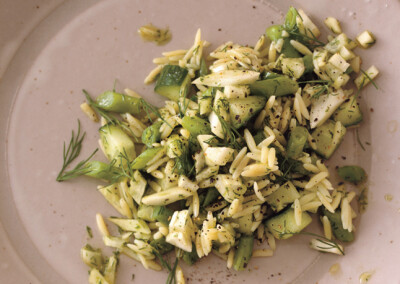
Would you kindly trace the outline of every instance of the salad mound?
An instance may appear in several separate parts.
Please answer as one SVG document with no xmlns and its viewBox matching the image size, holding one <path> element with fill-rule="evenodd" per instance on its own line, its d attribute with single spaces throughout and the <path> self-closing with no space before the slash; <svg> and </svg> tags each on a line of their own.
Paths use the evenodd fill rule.
<svg viewBox="0 0 400 284">
<path fill-rule="evenodd" d="M 147 85 L 155 82 L 154 91 L 167 98 L 164 108 L 154 107 L 132 90 L 126 89 L 124 93 L 108 90 L 94 99 L 84 90 L 87 101 L 80 108 L 94 121 L 102 123 L 99 129 L 99 145 L 108 162 L 93 160 L 96 150 L 89 158 L 80 162 L 71 170 L 66 170 L 79 154 L 84 137 L 79 126 L 77 134 L 73 133 L 68 147 L 64 147 L 64 164 L 56 180 L 63 181 L 83 175 L 107 181 L 97 189 L 116 210 L 120 216 L 105 218 L 99 213 L 95 217 L 105 245 L 116 250 L 114 255 L 104 259 L 101 250 L 85 245 L 81 250 L 82 259 L 90 268 L 89 283 L 114 283 L 119 253 L 124 254 L 142 263 L 145 268 L 157 270 L 167 269 L 170 273 L 166 283 L 185 283 L 180 263 L 181 259 L 189 265 L 212 253 L 226 260 L 228 269 L 244 270 L 253 257 L 272 257 L 278 240 L 288 239 L 299 233 L 312 236 L 310 248 L 344 256 L 344 243 L 354 241 L 354 219 L 357 215 L 351 204 L 355 202 L 356 192 L 346 190 L 344 183 L 335 188 L 330 180 L 330 173 L 324 163 L 337 150 L 349 128 L 360 124 L 363 117 L 358 101 L 361 90 L 378 75 L 378 69 L 373 65 L 364 72 L 361 68 L 361 59 L 355 52 L 356 47 L 369 48 L 377 41 L 372 33 L 366 30 L 353 40 L 343 33 L 339 21 L 330 16 L 324 22 L 333 33 L 326 43 L 319 39 L 321 31 L 302 10 L 290 7 L 283 24 L 268 27 L 253 47 L 227 41 L 206 56 L 205 49 L 211 44 L 201 38 L 201 30 L 197 32 L 193 46 L 188 49 L 165 52 L 153 61 L 157 65 L 144 80 Z M 346 181 L 358 183 L 365 181 L 366 173 L 358 166 L 347 166 L 339 169 L 339 174 Z M 323 227 L 323 235 L 305 231 L 312 221 L 312 215 L 318 215 Z M 175 250 L 176 260 L 171 263 L 163 256 Z M 120 233 L 111 234 L 108 227 L 114 224 Z M 265 248 L 254 248 L 255 240 Z M 356 91 L 348 84 L 354 79 Z"/>
</svg>

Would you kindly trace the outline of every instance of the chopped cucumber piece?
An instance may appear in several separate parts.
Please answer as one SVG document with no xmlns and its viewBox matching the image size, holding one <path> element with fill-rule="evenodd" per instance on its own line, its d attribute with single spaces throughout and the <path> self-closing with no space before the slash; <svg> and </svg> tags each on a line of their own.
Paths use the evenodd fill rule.
<svg viewBox="0 0 400 284">
<path fill-rule="evenodd" d="M 357 42 L 364 48 L 368 48 L 375 44 L 376 40 L 374 35 L 369 31 L 367 30 L 363 32 L 356 37 Z"/>
<path fill-rule="evenodd" d="M 317 153 L 326 159 L 329 159 L 340 144 L 344 137 L 346 133 L 346 129 L 339 121 L 335 123 L 333 120 L 328 120 L 322 125 L 317 127 L 311 135 L 316 142 L 317 149 L 316 150 Z M 334 127 L 339 123 L 339 127 Z M 338 128 L 340 129 L 334 129 Z"/>
<path fill-rule="evenodd" d="M 269 219 L 265 222 L 265 225 L 273 235 L 277 239 L 287 239 L 291 237 L 295 234 L 300 232 L 311 223 L 312 219 L 310 215 L 306 212 L 302 212 L 301 222 L 300 226 L 296 224 L 294 209 L 289 208 L 279 214 Z"/>
<path fill-rule="evenodd" d="M 281 186 L 274 192 L 266 197 L 266 201 L 271 207 L 274 211 L 278 212 L 285 208 L 287 205 L 293 203 L 296 199 L 300 198 L 300 195 L 292 183 L 290 182 L 291 181 L 287 182 Z"/>
<path fill-rule="evenodd" d="M 364 87 L 377 77 L 379 73 L 379 70 L 373 65 L 370 67 L 364 72 L 355 79 L 354 82 L 356 85 L 358 89 L 360 89 Z"/>
<path fill-rule="evenodd" d="M 193 136 L 197 137 L 198 135 L 205 134 L 211 134 L 211 129 L 210 124 L 208 121 L 198 117 L 192 116 L 194 117 L 185 116 L 182 120 L 182 127 L 189 131 Z"/>
<path fill-rule="evenodd" d="M 330 118 L 335 111 L 347 98 L 346 94 L 340 89 L 336 91 L 336 92 L 320 96 L 312 102 L 310 113 L 310 125 L 311 129 L 321 125 Z"/>
<path fill-rule="evenodd" d="M 244 235 L 240 237 L 238 247 L 235 253 L 233 264 L 233 268 L 237 271 L 239 271 L 244 270 L 249 262 L 252 255 L 252 253 L 254 242 L 254 237 L 251 235 Z"/>
<path fill-rule="evenodd" d="M 237 129 L 241 127 L 247 123 L 250 119 L 256 115 L 264 108 L 266 101 L 266 97 L 252 96 L 242 99 L 229 99 L 229 111 L 231 122 L 233 127 Z"/>
<path fill-rule="evenodd" d="M 358 166 L 342 166 L 337 169 L 338 174 L 340 178 L 346 181 L 353 183 L 358 183 L 364 181 L 366 178 L 366 174 L 363 168 L 362 168 Z"/>
<path fill-rule="evenodd" d="M 118 166 L 120 165 L 122 160 L 122 165 L 125 165 L 136 157 L 135 147 L 134 143 L 130 137 L 123 130 L 117 126 L 109 123 L 103 126 L 99 129 L 100 137 L 102 144 L 102 148 L 106 156 L 110 161 L 114 160 L 116 161 L 115 165 Z M 121 155 L 126 156 L 129 161 L 121 159 Z"/>
<path fill-rule="evenodd" d="M 237 220 L 238 226 L 239 224 L 238 230 L 239 232 L 247 235 L 251 235 L 252 233 L 251 228 L 253 224 L 253 214 L 247 214 L 247 215 L 240 217 Z"/>
<path fill-rule="evenodd" d="M 346 99 L 344 103 L 335 111 L 333 115 L 333 119 L 336 121 L 340 121 L 345 127 L 347 127 L 359 124 L 363 119 L 363 115 L 360 107 L 355 96 L 353 96 L 348 99 Z"/>
<path fill-rule="evenodd" d="M 169 99 L 174 101 L 178 101 L 180 97 L 185 97 L 187 94 L 191 85 L 191 80 L 188 74 L 188 70 L 179 66 L 175 65 L 165 65 L 163 68 L 159 77 L 157 80 L 154 90 L 157 93 Z"/>
<path fill-rule="evenodd" d="M 268 98 L 271 96 L 282 96 L 286 95 L 293 94 L 298 90 L 299 86 L 297 82 L 285 76 L 280 76 L 274 78 L 257 81 L 250 85 L 251 94 L 258 96 L 264 96 Z"/>
<path fill-rule="evenodd" d="M 95 249 L 88 244 L 86 244 L 81 250 L 81 257 L 84 263 L 88 265 L 89 267 L 97 269 L 101 271 L 104 265 L 104 261 L 101 250 L 99 249 Z"/>
<path fill-rule="evenodd" d="M 138 218 L 142 219 L 149 222 L 154 222 L 155 220 L 153 217 L 154 206 L 149 206 L 142 203 L 140 203 L 138 209 L 138 213 L 137 211 Z"/>
<path fill-rule="evenodd" d="M 231 202 L 235 199 L 241 198 L 246 191 L 247 189 L 246 185 L 244 184 L 240 178 L 236 179 L 233 178 L 232 175 L 228 174 L 219 174 L 216 179 L 217 179 L 215 186 L 219 192 L 224 198 L 226 201 Z"/>
<path fill-rule="evenodd" d="M 336 34 L 341 34 L 342 32 L 341 28 L 340 23 L 336 18 L 332 17 L 327 17 L 324 22 L 329 29 Z"/>
<path fill-rule="evenodd" d="M 340 241 L 346 242 L 350 242 L 354 240 L 354 234 L 353 232 L 349 232 L 348 230 L 343 228 L 343 226 L 341 218 L 341 214 L 340 210 L 336 210 L 335 213 L 332 213 L 325 209 L 324 208 L 323 213 L 329 219 L 334 236 Z"/>
<path fill-rule="evenodd" d="M 302 58 L 284 58 L 281 60 L 282 64 L 282 73 L 286 74 L 287 75 L 296 79 L 300 78 L 304 73 L 305 72 L 305 68 L 304 63 Z"/>
<path fill-rule="evenodd" d="M 286 150 L 287 150 L 287 156 L 290 158 L 296 159 L 300 157 L 307 142 L 309 134 L 306 128 L 301 126 L 297 126 L 291 131 L 289 139 Z"/>
</svg>

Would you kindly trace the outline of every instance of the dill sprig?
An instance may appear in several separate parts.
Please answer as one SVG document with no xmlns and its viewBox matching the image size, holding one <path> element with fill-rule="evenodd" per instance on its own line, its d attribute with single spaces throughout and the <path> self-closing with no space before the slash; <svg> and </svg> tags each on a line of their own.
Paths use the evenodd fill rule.
<svg viewBox="0 0 400 284">
<path fill-rule="evenodd" d="M 280 232 L 276 231 L 279 233 L 280 238 L 285 235 L 294 235 L 299 234 L 312 236 L 317 238 L 315 239 L 320 242 L 326 246 L 317 246 L 318 249 L 327 251 L 331 249 L 336 249 L 342 254 L 340 255 L 345 255 L 344 251 L 341 245 L 337 242 L 333 240 L 331 240 L 325 237 L 315 233 L 309 232 L 302 232 L 304 231 L 296 232 Z M 284 228 L 286 228 L 286 222 L 284 222 Z"/>
<path fill-rule="evenodd" d="M 360 139 L 358 129 L 356 129 L 356 135 L 357 141 L 363 151 L 367 151 L 366 150 Z"/>
<path fill-rule="evenodd" d="M 138 141 L 138 137 L 135 136 L 133 132 L 126 123 L 124 123 L 108 112 L 102 109 L 90 96 L 88 92 L 84 89 L 82 90 L 85 95 L 88 104 L 101 116 L 109 123 L 112 125 L 116 125 L 120 127 L 137 141 Z"/>
<path fill-rule="evenodd" d="M 78 120 L 78 129 L 76 135 L 74 131 L 72 131 L 71 138 L 67 148 L 64 141 L 63 148 L 63 165 L 56 179 L 59 182 L 74 178 L 86 174 L 91 170 L 85 165 L 93 156 L 98 150 L 98 148 L 86 159 L 80 162 L 70 171 L 66 171 L 66 169 L 79 155 L 81 151 L 83 139 L 85 138 L 86 132 L 81 133 L 81 127 L 80 120 Z"/>
<path fill-rule="evenodd" d="M 133 174 L 134 176 L 134 171 L 132 168 L 131 162 L 126 152 L 125 147 L 123 150 L 123 154 L 121 151 L 120 154 L 117 156 L 120 158 L 120 162 L 121 176 L 124 176 L 132 180 L 134 180 Z M 125 169 L 123 161 L 126 161 L 126 169 Z"/>
<path fill-rule="evenodd" d="M 93 235 L 91 227 L 87 226 L 86 225 L 86 230 L 89 238 L 93 238 Z"/>
<path fill-rule="evenodd" d="M 362 70 L 360 70 L 363 74 L 371 83 L 378 91 L 379 88 L 377 84 L 375 82 L 365 71 L 361 69 Z M 365 79 L 364 77 L 362 84 L 361 86 L 360 84 L 360 90 L 364 84 L 363 84 L 365 80 Z"/>
<path fill-rule="evenodd" d="M 239 138 L 243 138 L 239 132 L 223 119 L 217 111 L 213 109 L 214 112 L 217 116 L 221 124 L 224 135 L 224 145 L 227 146 L 229 145 L 238 150 L 242 149 L 238 141 Z"/>
<path fill-rule="evenodd" d="M 307 46 L 313 49 L 317 47 L 320 47 L 325 45 L 327 43 L 321 42 L 323 41 L 318 40 L 312 32 L 312 31 L 308 29 L 309 32 L 311 33 L 312 37 L 306 35 L 299 32 L 297 26 L 296 27 L 294 30 L 287 30 L 288 33 L 294 36 L 295 36 L 302 41 Z"/>
<path fill-rule="evenodd" d="M 151 117 L 150 113 L 152 113 L 162 121 L 168 125 L 169 127 L 173 128 L 162 116 L 158 110 L 154 106 L 143 99 L 140 99 L 140 102 L 143 110 L 145 111 L 150 122 L 153 122 L 153 120 Z"/>
<path fill-rule="evenodd" d="M 166 284 L 169 284 L 176 283 L 176 270 L 178 265 L 179 259 L 180 258 L 176 257 L 174 264 L 171 268 L 171 266 L 161 255 L 156 249 L 153 249 L 153 253 L 158 259 L 161 265 L 161 266 L 169 271 L 169 274 L 166 281 Z"/>
</svg>

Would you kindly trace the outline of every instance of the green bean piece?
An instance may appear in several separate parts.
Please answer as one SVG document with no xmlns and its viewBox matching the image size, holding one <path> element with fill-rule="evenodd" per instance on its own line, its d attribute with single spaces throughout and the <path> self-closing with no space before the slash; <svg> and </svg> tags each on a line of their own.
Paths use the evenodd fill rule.
<svg viewBox="0 0 400 284">
<path fill-rule="evenodd" d="M 159 254 L 163 255 L 173 250 L 174 248 L 174 246 L 166 242 L 165 237 L 160 237 L 162 238 L 152 240 L 150 243 L 151 246 L 155 249 L 156 249 Z"/>
<path fill-rule="evenodd" d="M 132 169 L 139 170 L 143 170 L 146 166 L 146 164 L 164 147 L 157 147 L 153 148 L 148 148 L 137 157 L 135 159 L 132 163 L 131 165 Z"/>
<path fill-rule="evenodd" d="M 192 244 L 192 250 L 193 251 L 189 252 L 184 251 L 182 257 L 183 260 L 186 264 L 191 265 L 192 265 L 199 260 L 199 259 L 196 248 L 194 244 Z"/>
<path fill-rule="evenodd" d="M 298 14 L 297 10 L 293 7 L 291 6 L 288 11 L 286 15 L 284 25 L 287 30 L 293 30 L 296 26 L 296 18 Z"/>
<path fill-rule="evenodd" d="M 97 97 L 96 100 L 97 105 L 102 109 L 108 111 L 120 113 L 125 113 L 138 114 L 142 111 L 141 99 L 122 94 L 111 91 L 107 91 Z"/>
<path fill-rule="evenodd" d="M 253 245 L 254 241 L 254 237 L 251 235 L 242 235 L 239 240 L 238 248 L 237 249 L 235 253 L 233 264 L 233 268 L 237 271 L 244 270 L 249 262 L 250 259 L 252 255 Z"/>
<path fill-rule="evenodd" d="M 199 135 L 206 134 L 210 134 L 211 130 L 210 123 L 202 118 L 196 117 L 185 116 L 182 120 L 182 125 L 184 129 L 188 130 L 191 134 L 192 135 L 196 137 Z"/>
<path fill-rule="evenodd" d="M 287 150 L 287 157 L 290 158 L 296 159 L 300 157 L 307 142 L 307 141 L 309 134 L 306 128 L 301 126 L 296 126 L 292 131 L 290 135 L 286 150 Z"/>
<path fill-rule="evenodd" d="M 348 230 L 343 228 L 343 226 L 341 218 L 341 211 L 337 209 L 334 214 L 328 211 L 329 210 L 324 209 L 323 211 L 323 215 L 327 216 L 330 222 L 332 228 L 332 232 L 336 238 L 340 241 L 346 242 L 350 242 L 354 240 L 354 234 L 353 232 L 349 232 Z"/>
<path fill-rule="evenodd" d="M 92 177 L 109 181 L 113 180 L 113 178 L 117 175 L 118 175 L 120 170 L 116 167 L 110 165 L 106 163 L 98 161 L 89 161 L 86 165 L 88 172 L 84 175 Z"/>
<path fill-rule="evenodd" d="M 305 68 L 304 74 L 310 73 L 314 71 L 313 58 L 313 56 L 311 55 L 306 55 L 303 57 L 303 61 Z"/>
<path fill-rule="evenodd" d="M 215 187 L 212 187 L 208 189 L 207 190 L 204 200 L 202 204 L 203 207 L 205 207 L 213 203 L 221 196 L 219 192 Z"/>
<path fill-rule="evenodd" d="M 143 132 L 142 137 L 142 141 L 147 147 L 151 148 L 153 144 L 154 143 L 159 142 L 161 138 L 160 128 L 163 122 L 162 121 L 158 121 L 146 128 Z"/>
<path fill-rule="evenodd" d="M 286 95 L 293 94 L 298 90 L 299 86 L 297 82 L 285 76 L 280 76 L 275 78 L 257 81 L 251 84 L 250 83 L 250 88 L 252 95 L 263 96 L 268 98 L 271 96 L 282 96 Z"/>
<path fill-rule="evenodd" d="M 285 38 L 284 41 L 281 52 L 281 54 L 284 54 L 286 58 L 297 58 L 301 57 L 301 54 L 294 48 L 290 42 L 291 38 Z"/>
<path fill-rule="evenodd" d="M 281 25 L 272 25 L 266 29 L 266 34 L 268 38 L 272 41 L 276 41 L 281 38 L 282 38 L 282 32 L 284 29 L 285 28 Z"/>
<path fill-rule="evenodd" d="M 174 212 L 164 206 L 154 206 L 154 209 L 152 214 L 152 218 L 159 222 L 163 223 L 167 225 L 168 225 L 171 218 Z"/>
<path fill-rule="evenodd" d="M 364 181 L 366 178 L 366 174 L 363 168 L 362 168 L 358 166 L 344 166 L 337 169 L 337 170 L 339 177 L 345 181 L 347 181 L 353 183 L 358 183 Z"/>
<path fill-rule="evenodd" d="M 210 72 L 208 72 L 208 67 L 206 63 L 204 58 L 202 57 L 201 61 L 200 62 L 199 77 L 201 77 L 206 75 Z"/>
</svg>

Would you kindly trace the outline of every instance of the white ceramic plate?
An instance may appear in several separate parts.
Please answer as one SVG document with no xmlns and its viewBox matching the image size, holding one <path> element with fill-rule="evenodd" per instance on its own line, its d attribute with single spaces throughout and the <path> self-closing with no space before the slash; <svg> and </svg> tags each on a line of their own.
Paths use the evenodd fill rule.
<svg viewBox="0 0 400 284">
<path fill-rule="evenodd" d="M 229 39 L 244 44 L 254 44 L 268 25 L 282 21 L 282 15 L 290 4 L 304 9 L 321 28 L 324 17 L 334 16 L 341 20 L 344 31 L 352 37 L 367 28 L 377 35 L 377 44 L 369 50 L 358 50 L 364 60 L 364 69 L 374 63 L 381 71 L 378 92 L 371 85 L 361 94 L 365 120 L 359 132 L 360 138 L 366 149 L 362 150 L 356 140 L 354 130 L 350 130 L 342 148 L 330 164 L 332 168 L 337 165 L 354 163 L 361 164 L 369 174 L 369 207 L 360 220 L 356 241 L 346 247 L 347 256 L 322 255 L 307 248 L 307 236 L 298 236 L 287 242 L 279 243 L 274 258 L 252 260 L 248 270 L 239 273 L 227 270 L 224 262 L 214 257 L 202 260 L 192 268 L 183 267 L 190 283 L 317 283 L 357 283 L 360 274 L 366 271 L 374 271 L 370 283 L 400 283 L 399 208 L 399 164 L 400 158 L 398 129 L 400 105 L 398 79 L 400 42 L 396 35 L 400 22 L 398 15 L 400 5 L 398 1 L 302 1 L 298 3 L 287 1 L 226 0 L 188 1 L 183 0 L 165 1 L 93 1 L 26 1 L 2 0 L 0 12 L 0 76 L 0 127 L 2 135 L 0 157 L 0 178 L 2 186 L 0 193 L 0 279 L 2 283 L 86 283 L 87 269 L 80 260 L 79 250 L 87 241 L 101 247 L 101 240 L 96 230 L 94 214 L 100 212 L 108 216 L 116 213 L 96 191 L 96 181 L 83 178 L 63 183 L 54 182 L 61 163 L 62 142 L 70 137 L 70 130 L 76 128 L 76 118 L 80 119 L 87 134 L 82 156 L 86 156 L 92 151 L 97 139 L 97 126 L 86 119 L 78 107 L 84 99 L 80 89 L 85 88 L 94 95 L 111 88 L 116 78 L 118 90 L 128 86 L 144 95 L 151 103 L 160 104 L 161 99 L 152 92 L 152 87 L 143 85 L 143 79 L 153 67 L 151 60 L 163 51 L 191 46 L 197 28 L 201 27 L 203 37 L 215 46 Z M 129 283 L 135 273 L 134 283 L 164 283 L 167 274 L 147 271 L 132 260 L 122 257 L 118 275 L 118 283 Z M 138 27 L 149 22 L 162 27 L 168 24 L 174 37 L 168 45 L 161 47 L 142 42 L 136 32 Z M 341 271 L 333 276 L 327 272 L 333 263 L 340 263 Z M 85 229 L 87 225 L 93 228 L 96 237 L 88 241 Z M 389 202 L 383 197 L 390 193 L 394 199 Z"/>
</svg>

